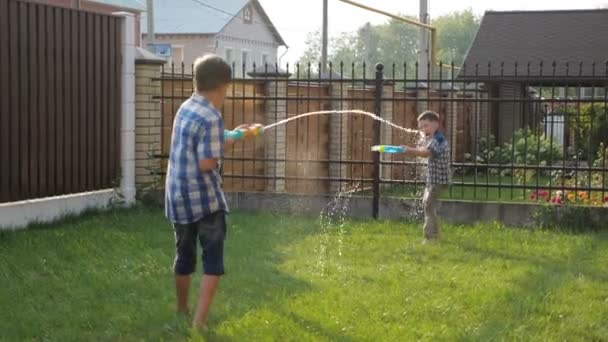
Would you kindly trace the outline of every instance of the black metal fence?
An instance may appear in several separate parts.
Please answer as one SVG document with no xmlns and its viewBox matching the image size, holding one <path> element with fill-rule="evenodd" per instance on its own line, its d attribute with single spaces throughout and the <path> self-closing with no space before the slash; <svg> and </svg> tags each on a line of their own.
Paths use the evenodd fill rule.
<svg viewBox="0 0 608 342">
<path fill-rule="evenodd" d="M 428 108 L 441 115 L 441 127 L 451 145 L 452 184 L 442 196 L 460 199 L 504 201 L 567 202 L 602 205 L 608 202 L 608 73 L 608 63 L 539 63 L 462 66 L 440 65 L 428 71 L 426 77 L 419 76 L 419 66 L 406 64 L 377 65 L 370 76 L 370 65 L 330 65 L 324 73 L 315 65 L 288 67 L 283 71 L 276 66 L 242 66 L 241 73 L 249 77 L 234 80 L 222 109 L 227 129 L 245 122 L 273 123 L 303 113 L 322 110 L 362 110 L 374 113 L 405 128 L 417 128 L 417 115 Z M 225 157 L 223 170 L 226 190 L 231 191 L 271 191 L 301 193 L 334 193 L 354 182 L 375 197 L 375 213 L 380 195 L 415 196 L 424 185 L 425 161 L 400 155 L 381 155 L 371 152 L 371 146 L 377 144 L 415 144 L 419 136 L 398 130 L 362 115 L 330 114 L 302 118 L 266 131 L 263 138 L 237 145 Z M 182 66 L 166 67 L 163 71 L 163 153 L 167 155 L 172 120 L 177 108 L 192 92 L 191 74 Z"/>
</svg>

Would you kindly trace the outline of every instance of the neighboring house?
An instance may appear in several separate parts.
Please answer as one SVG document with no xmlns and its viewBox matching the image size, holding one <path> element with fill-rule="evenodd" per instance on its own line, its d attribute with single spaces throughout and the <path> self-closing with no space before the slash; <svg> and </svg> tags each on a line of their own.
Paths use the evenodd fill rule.
<svg viewBox="0 0 608 342">
<path fill-rule="evenodd" d="M 140 19 L 140 14 L 146 10 L 145 0 L 28 0 L 28 1 L 69 8 L 80 9 L 86 11 L 105 14 L 111 14 L 117 12 L 129 12 L 134 14 L 137 23 Z M 139 26 L 136 25 L 136 45 L 140 46 L 140 37 Z"/>
<path fill-rule="evenodd" d="M 486 116 L 490 119 L 493 133 L 501 143 L 510 140 L 514 130 L 542 121 L 545 114 L 540 102 L 522 100 L 538 97 L 538 90 L 542 91 L 551 88 L 557 89 L 557 95 L 564 97 L 563 88 L 567 87 L 580 89 L 577 98 L 596 96 L 603 96 L 603 90 L 591 90 L 592 86 L 607 86 L 606 63 L 608 57 L 608 9 L 594 10 L 486 12 L 483 18 L 478 32 L 467 54 L 464 64 L 458 75 L 459 80 L 483 83 L 491 98 L 512 99 L 514 101 L 501 101 L 490 106 Z"/>
<path fill-rule="evenodd" d="M 155 43 L 168 49 L 168 63 L 175 63 L 177 70 L 184 62 L 185 68 L 188 72 L 194 60 L 205 53 L 214 53 L 223 57 L 230 63 L 235 65 L 235 76 L 242 76 L 243 64 L 247 72 L 253 69 L 254 62 L 259 70 L 265 63 L 273 66 L 277 61 L 277 51 L 279 46 L 286 46 L 284 41 L 257 0 L 207 0 L 203 1 L 185 0 L 154 0 L 154 21 Z M 147 41 L 147 19 L 144 14 L 141 23 L 141 27 L 143 34 L 143 42 Z"/>
</svg>

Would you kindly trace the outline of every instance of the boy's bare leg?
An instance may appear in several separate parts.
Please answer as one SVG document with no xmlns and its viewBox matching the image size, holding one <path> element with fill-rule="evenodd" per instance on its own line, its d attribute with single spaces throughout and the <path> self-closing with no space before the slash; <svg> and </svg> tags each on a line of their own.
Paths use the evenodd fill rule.
<svg viewBox="0 0 608 342">
<path fill-rule="evenodd" d="M 191 282 L 191 275 L 181 275 L 175 274 L 175 282 L 177 302 L 177 312 L 179 313 L 188 315 L 190 313 L 188 308 L 188 304 L 189 290 Z"/>
<path fill-rule="evenodd" d="M 201 328 L 205 324 L 212 301 L 218 285 L 219 284 L 220 276 L 208 275 L 203 275 L 202 278 L 200 287 L 199 296 L 196 313 L 193 323 L 194 328 Z"/>
</svg>

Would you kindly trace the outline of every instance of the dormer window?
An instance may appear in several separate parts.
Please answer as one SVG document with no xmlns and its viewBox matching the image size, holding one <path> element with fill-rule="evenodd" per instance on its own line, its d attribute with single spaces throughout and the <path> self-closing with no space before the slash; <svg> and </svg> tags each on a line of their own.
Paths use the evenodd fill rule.
<svg viewBox="0 0 608 342">
<path fill-rule="evenodd" d="M 245 23 L 250 24 L 252 23 L 253 17 L 253 12 L 251 6 L 252 5 L 247 5 L 244 10 L 243 13 L 243 19 Z"/>
</svg>

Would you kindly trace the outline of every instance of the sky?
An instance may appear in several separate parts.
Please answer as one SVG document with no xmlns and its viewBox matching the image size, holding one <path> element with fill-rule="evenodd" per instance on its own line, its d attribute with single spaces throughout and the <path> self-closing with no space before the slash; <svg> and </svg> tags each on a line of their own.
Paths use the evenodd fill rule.
<svg viewBox="0 0 608 342">
<path fill-rule="evenodd" d="M 322 6 L 323 0 L 259 0 L 263 7 L 289 47 L 280 64 L 288 63 L 293 64 L 306 49 L 304 42 L 308 33 L 322 28 Z M 428 0 L 430 17 L 432 18 L 453 12 L 471 8 L 474 13 L 481 15 L 487 10 L 507 11 L 512 10 L 547 10 L 570 9 L 593 9 L 601 7 L 608 8 L 608 0 L 477 0 Z M 367 22 L 374 24 L 379 24 L 387 21 L 387 17 L 343 3 L 338 0 L 328 0 L 329 18 L 329 35 L 336 35 L 342 32 L 351 32 Z M 419 0 L 356 0 L 357 2 L 389 12 L 417 16 L 419 12 Z M 285 48 L 279 48 L 279 56 L 285 52 Z"/>
</svg>

